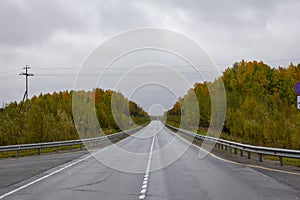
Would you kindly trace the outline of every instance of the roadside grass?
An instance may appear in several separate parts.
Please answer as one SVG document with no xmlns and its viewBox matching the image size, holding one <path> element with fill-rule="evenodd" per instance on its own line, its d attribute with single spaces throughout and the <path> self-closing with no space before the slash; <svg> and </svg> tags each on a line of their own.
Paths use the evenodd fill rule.
<svg viewBox="0 0 300 200">
<path fill-rule="evenodd" d="M 287 165 L 291 166 L 300 167 L 300 159 L 292 158 L 288 158 L 282 157 L 283 165 Z M 237 138 L 233 138 L 232 136 L 227 136 L 229 135 L 225 134 L 222 133 L 220 138 L 223 139 L 231 141 L 240 142 L 241 142 L 241 140 Z M 263 155 L 263 159 L 275 161 L 278 161 L 278 163 L 280 162 L 279 157 L 280 156 Z M 203 128 L 199 128 L 198 130 L 198 134 L 205 135 L 206 135 L 207 129 Z M 251 156 L 256 158 L 258 155 L 254 153 L 251 153 Z"/>
<path fill-rule="evenodd" d="M 298 167 L 300 167 L 300 159 L 290 158 L 282 158 L 283 160 L 283 165 L 288 165 Z M 266 159 L 270 160 L 277 161 L 279 162 L 279 158 L 278 156 L 274 156 L 264 155 L 263 158 Z"/>
<path fill-rule="evenodd" d="M 287 166 L 300 167 L 300 159 L 292 158 L 287 158 L 283 157 L 282 159 L 284 167 L 285 166 Z M 263 160 L 266 160 L 275 161 L 279 163 L 280 163 L 279 158 L 279 156 L 263 155 Z M 233 138 L 225 134 L 221 134 L 221 137 L 219 138 L 232 141 L 241 142 L 239 139 L 235 138 Z M 207 129 L 205 128 L 199 128 L 197 133 L 205 136 L 207 132 Z M 251 153 L 251 159 L 257 159 L 258 161 L 258 155 L 254 153 Z M 196 145 L 201 145 L 201 142 L 194 139 L 194 143 L 198 144 Z M 175 123 L 169 123 L 167 124 L 175 127 L 179 127 L 177 126 L 179 125 L 175 126 Z M 245 154 L 244 157 L 247 157 L 246 152 L 243 154 Z M 232 156 L 237 156 L 239 155 L 232 154 Z M 223 150 L 219 149 L 222 151 L 226 151 L 224 148 Z M 217 149 L 216 146 L 215 149 Z"/>
<path fill-rule="evenodd" d="M 31 156 L 38 155 L 38 149 L 32 149 L 30 150 L 19 150 L 18 155 L 18 157 Z M 0 152 L 0 158 L 12 158 L 16 157 L 16 151 L 10 151 L 6 152 Z M 55 153 L 56 151 L 56 147 L 52 147 L 50 148 L 43 148 L 40 150 L 40 154 Z M 62 147 L 58 147 L 58 152 L 66 152 L 71 150 L 70 146 L 60 146 Z M 80 145 L 72 145 L 72 150 L 76 150 L 80 149 Z M 84 145 L 83 148 L 84 150 Z"/>
<path fill-rule="evenodd" d="M 97 148 L 106 146 L 112 143 L 118 142 L 119 141 L 127 137 L 128 137 L 127 133 L 126 135 L 121 137 L 109 139 L 111 143 L 97 143 L 86 144 L 90 148 Z M 79 150 L 81 145 L 79 144 L 75 145 L 72 145 L 72 147 L 71 149 L 71 145 L 61 146 L 58 147 L 58 153 L 66 152 L 70 152 L 74 150 L 78 151 Z M 38 149 L 31 149 L 29 150 L 19 150 L 18 153 L 18 157 L 33 156 L 38 155 Z M 10 151 L 6 152 L 0 152 L 0 159 L 9 158 L 16 158 L 16 151 Z M 44 148 L 40 149 L 40 155 L 56 153 L 56 147 L 53 147 L 49 148 Z M 105 134 L 107 135 L 119 132 L 119 130 L 108 129 L 110 130 L 105 130 Z M 85 145 L 84 143 L 82 146 L 82 150 L 86 150 Z"/>
<path fill-rule="evenodd" d="M 38 149 L 31 149 L 29 150 L 19 150 L 18 155 L 18 157 L 21 157 L 38 155 Z M 9 151 L 7 152 L 0 152 L 0 159 L 5 158 L 15 158 L 16 156 L 16 151 Z M 53 147 L 49 148 L 44 148 L 40 149 L 40 154 L 53 153 L 57 152 L 56 151 L 56 147 Z M 113 134 L 119 132 L 120 130 L 109 128 L 111 129 L 105 129 L 103 130 L 107 136 L 108 135 Z M 58 147 L 58 152 L 67 152 L 71 150 L 70 145 L 68 146 L 62 146 Z M 76 150 L 80 149 L 80 145 L 72 145 L 72 150 Z M 82 149 L 84 149 L 84 145 L 83 144 Z"/>
</svg>

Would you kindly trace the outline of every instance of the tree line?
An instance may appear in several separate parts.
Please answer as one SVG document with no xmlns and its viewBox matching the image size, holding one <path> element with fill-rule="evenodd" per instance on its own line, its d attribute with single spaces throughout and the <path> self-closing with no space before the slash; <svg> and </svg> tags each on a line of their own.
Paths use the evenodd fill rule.
<svg viewBox="0 0 300 200">
<path fill-rule="evenodd" d="M 300 80 L 300 64 L 296 65 L 291 63 L 288 67 L 284 67 L 272 68 L 265 63 L 256 61 L 248 62 L 243 60 L 226 69 L 219 78 L 212 82 L 195 83 L 193 90 L 196 94 L 200 112 L 198 132 L 204 133 L 210 125 L 211 121 L 211 100 L 208 88 L 215 88 L 219 81 L 223 81 L 226 90 L 227 106 L 225 122 L 221 137 L 227 139 L 250 144 L 282 148 L 300 149 L 300 110 L 297 109 L 297 96 L 293 90 L 294 83 Z M 189 121 L 188 110 L 185 109 L 184 104 L 188 104 L 189 93 L 178 100 L 171 110 L 167 111 L 167 123 L 179 126 L 181 119 L 186 119 L 182 122 Z M 184 114 L 181 110 L 185 110 Z"/>
<path fill-rule="evenodd" d="M 13 102 L 7 105 L 0 113 L 0 146 L 19 144 L 34 143 L 58 141 L 66 140 L 79 139 L 79 136 L 74 122 L 72 110 L 72 96 L 75 91 L 64 91 L 58 93 L 54 92 L 53 94 L 40 94 L 39 96 L 35 96 L 21 105 L 21 103 Z M 137 124 L 138 125 L 144 124 L 150 121 L 150 118 L 144 110 L 135 103 L 125 98 L 122 94 L 109 90 L 96 89 L 92 91 L 77 91 L 75 92 L 87 97 L 88 101 L 93 102 L 97 119 L 101 127 L 105 134 L 110 134 L 121 130 L 121 128 L 131 128 Z M 88 133 L 87 131 L 84 137 L 91 137 L 99 133 Z M 117 105 L 112 108 L 111 101 L 113 96 Z M 89 120 L 89 116 L 82 116 L 81 120 L 85 122 Z M 119 117 L 123 118 L 117 124 L 114 118 Z M 84 108 L 79 106 L 79 110 Z M 113 112 L 111 109 L 117 109 Z M 116 112 L 115 116 L 112 115 Z"/>
</svg>

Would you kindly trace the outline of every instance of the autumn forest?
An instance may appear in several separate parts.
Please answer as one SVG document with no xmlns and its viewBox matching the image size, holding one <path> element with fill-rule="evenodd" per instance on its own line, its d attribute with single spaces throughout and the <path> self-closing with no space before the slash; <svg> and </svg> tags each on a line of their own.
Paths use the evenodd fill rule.
<svg viewBox="0 0 300 200">
<path fill-rule="evenodd" d="M 195 93 L 197 98 L 200 112 L 199 123 L 197 123 L 197 131 L 203 135 L 211 124 L 211 99 L 208 87 L 215 87 L 221 80 L 224 84 L 226 94 L 227 104 L 225 121 L 221 137 L 230 140 L 256 145 L 295 149 L 300 149 L 300 112 L 297 108 L 296 101 L 297 96 L 293 90 L 294 83 L 300 80 L 300 65 L 291 64 L 287 67 L 272 68 L 263 62 L 251 62 L 241 61 L 226 69 L 219 78 L 212 82 L 196 83 L 192 89 Z M 57 141 L 79 139 L 74 123 L 72 108 L 72 95 L 74 91 L 66 91 L 52 94 L 43 94 L 34 97 L 23 103 L 12 102 L 0 111 L 0 146 L 19 144 Z M 97 89 L 88 92 L 78 91 L 90 99 L 94 98 L 96 115 L 99 123 L 105 134 L 111 134 L 125 128 L 131 128 L 135 126 L 148 123 L 151 119 L 142 108 L 135 103 L 125 98 L 122 94 L 108 90 Z M 167 123 L 176 126 L 184 122 L 188 129 L 196 124 L 188 124 L 192 116 L 189 110 L 185 110 L 184 104 L 189 105 L 189 91 L 185 96 L 181 97 L 171 110 L 166 112 Z M 117 108 L 118 117 L 126 124 L 117 124 L 112 113 L 111 99 L 113 95 L 117 98 Z M 87 131 L 85 137 L 91 137 L 94 135 Z M 181 121 L 184 117 L 185 122 Z"/>
<path fill-rule="evenodd" d="M 195 83 L 193 90 L 195 91 L 199 104 L 200 115 L 198 133 L 205 134 L 206 129 L 210 126 L 211 116 L 211 101 L 208 86 L 216 86 L 221 79 L 223 81 L 226 91 L 227 106 L 225 122 L 221 137 L 226 139 L 256 145 L 284 148 L 296 149 L 300 149 L 300 110 L 297 109 L 297 96 L 293 90 L 294 83 L 300 80 L 300 64 L 296 65 L 291 64 L 285 68 L 281 67 L 273 68 L 262 62 L 251 62 L 241 61 L 228 68 L 223 72 L 221 77 L 213 82 Z M 181 107 L 184 102 L 188 104 L 189 92 L 175 104 L 173 108 L 166 113 L 169 124 L 179 126 L 181 118 Z M 189 116 L 188 109 L 183 115 Z"/>
<path fill-rule="evenodd" d="M 49 94 L 42 94 L 29 100 L 22 105 L 20 103 L 14 102 L 6 106 L 4 110 L 0 112 L 0 146 L 19 144 L 34 143 L 69 140 L 74 139 L 79 139 L 79 136 L 75 127 L 72 110 L 72 92 L 65 91 L 64 92 Z M 108 90 L 96 89 L 89 92 L 81 91 L 76 92 L 91 101 L 94 97 L 97 118 L 101 127 L 105 134 L 110 134 L 121 130 L 115 120 L 114 121 L 111 103 L 112 96 L 114 95 L 118 104 L 116 108 L 116 113 L 118 113 L 118 117 L 122 117 L 121 122 L 126 122 L 132 119 L 136 123 L 118 124 L 126 128 L 133 128 L 133 126 L 144 124 L 150 121 L 150 119 L 146 112 L 136 104 L 128 100 L 121 94 Z M 95 134 L 86 131 L 85 135 L 80 136 L 86 138 L 95 136 Z M 87 124 L 88 116 L 83 116 L 82 121 Z M 84 108 L 77 107 L 79 110 Z"/>
</svg>

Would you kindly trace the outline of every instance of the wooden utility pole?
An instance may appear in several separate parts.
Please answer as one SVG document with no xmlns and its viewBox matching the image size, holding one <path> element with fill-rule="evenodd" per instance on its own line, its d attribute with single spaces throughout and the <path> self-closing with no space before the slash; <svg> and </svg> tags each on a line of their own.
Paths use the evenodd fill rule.
<svg viewBox="0 0 300 200">
<path fill-rule="evenodd" d="M 26 89 L 23 97 L 22 103 L 23 103 L 25 99 L 26 101 L 26 102 L 28 101 L 28 77 L 30 76 L 34 76 L 34 74 L 30 73 L 28 73 L 28 71 L 30 68 L 30 66 L 29 68 L 27 64 L 25 68 L 22 69 L 25 69 L 25 72 L 19 74 L 25 76 L 26 78 L 26 87 L 25 85 Z M 26 112 L 28 108 L 27 107 L 27 103 L 26 103 Z M 21 103 L 21 108 L 19 109 L 22 109 L 22 105 Z"/>
</svg>

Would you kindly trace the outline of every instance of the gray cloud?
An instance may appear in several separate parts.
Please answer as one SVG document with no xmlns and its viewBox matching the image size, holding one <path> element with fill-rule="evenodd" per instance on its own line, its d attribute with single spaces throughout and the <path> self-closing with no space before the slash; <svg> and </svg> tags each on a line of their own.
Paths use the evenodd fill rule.
<svg viewBox="0 0 300 200">
<path fill-rule="evenodd" d="M 0 33 L 0 44 L 8 47 L 17 46 L 33 45 L 37 43 L 43 42 L 56 33 L 54 32 L 65 30 L 70 32 L 75 31 L 82 31 L 87 28 L 83 20 L 73 11 L 69 9 L 56 0 L 48 1 L 31 0 L 29 1 L 20 1 L 2 0 L 0 8 L 0 22 L 1 26 Z"/>
<path fill-rule="evenodd" d="M 28 63 L 32 68 L 32 72 L 36 74 L 71 73 L 76 73 L 76 70 L 66 70 L 62 68 L 79 66 L 92 50 L 111 36 L 120 32 L 135 28 L 152 26 L 175 30 L 187 35 L 204 47 L 209 55 L 217 64 L 226 63 L 218 66 L 222 71 L 228 64 L 242 59 L 251 60 L 282 60 L 299 59 L 300 51 L 299 45 L 300 25 L 300 2 L 296 0 L 281 1 L 277 0 L 255 0 L 249 1 L 227 0 L 220 0 L 204 1 L 198 0 L 182 1 L 160 0 L 145 1 L 135 0 L 131 1 L 111 0 L 98 1 L 94 0 L 87 1 L 81 0 L 47 0 L 43 1 L 37 0 L 2 0 L 0 6 L 0 84 L 5 86 L 0 88 L 0 101 L 20 100 L 24 89 L 22 77 L 18 77 L 19 71 L 4 73 L 15 69 L 19 69 Z M 74 79 L 70 78 L 66 79 L 58 76 L 36 76 L 31 79 L 31 95 L 58 90 L 71 89 Z M 283 62 L 268 62 L 274 67 L 281 65 L 285 66 L 291 61 Z M 148 109 L 152 102 L 146 102 Z M 40 68 L 52 68 L 45 71 Z"/>
<path fill-rule="evenodd" d="M 117 1 L 115 0 L 108 3 L 104 6 L 103 5 L 99 5 L 99 11 L 98 15 L 99 19 L 99 26 L 103 32 L 108 34 L 115 33 L 117 32 L 135 28 L 149 25 L 150 21 L 150 20 L 145 14 L 143 10 L 139 8 L 136 2 L 138 1 L 129 1 L 125 3 L 127 4 L 122 4 L 121 1 Z"/>
<path fill-rule="evenodd" d="M 218 63 L 231 63 L 243 59 L 250 59 L 277 60 L 295 57 L 299 52 L 295 53 L 296 45 L 300 43 L 297 35 L 299 35 L 300 17 L 299 11 L 300 7 L 299 2 L 295 0 L 289 1 L 274 1 L 270 0 L 264 1 L 242 1 L 232 0 L 226 1 L 213 1 L 165 1 L 161 2 L 155 1 L 148 1 L 157 13 L 167 13 L 161 16 L 169 16 L 167 22 L 172 23 L 175 29 L 190 36 L 206 48 L 210 56 Z"/>
</svg>

